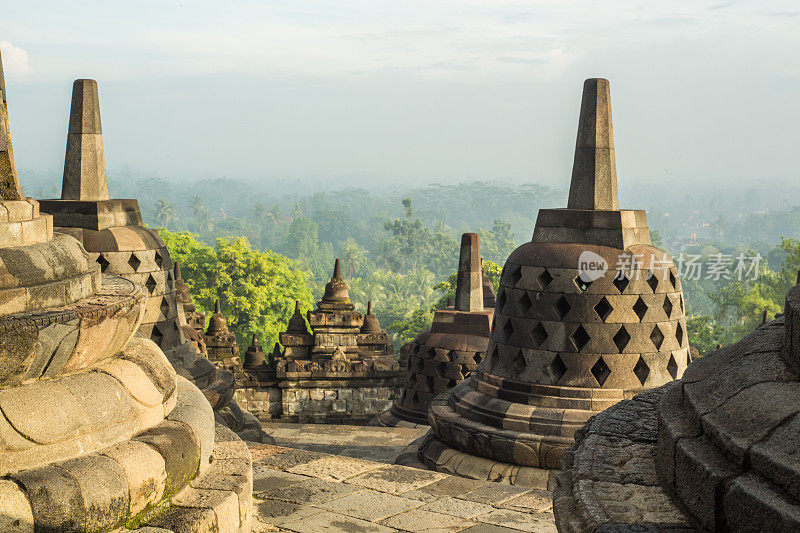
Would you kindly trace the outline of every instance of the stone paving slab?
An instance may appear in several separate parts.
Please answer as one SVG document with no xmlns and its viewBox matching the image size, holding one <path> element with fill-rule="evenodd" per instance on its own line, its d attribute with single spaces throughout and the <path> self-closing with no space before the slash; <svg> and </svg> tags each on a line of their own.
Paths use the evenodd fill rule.
<svg viewBox="0 0 800 533">
<path fill-rule="evenodd" d="M 429 428 L 425 426 L 420 428 L 359 426 L 335 424 L 308 424 L 262 421 L 262 425 L 266 433 L 275 439 L 275 445 L 343 456 L 365 459 L 371 461 L 392 464 L 409 443 L 423 436 Z"/>
<path fill-rule="evenodd" d="M 312 532 L 387 532 L 404 531 L 489 533 L 556 532 L 548 493 L 513 486 L 454 477 L 439 473 L 304 450 L 254 443 L 249 446 L 254 462 L 254 499 L 252 533 L 271 531 Z"/>
</svg>

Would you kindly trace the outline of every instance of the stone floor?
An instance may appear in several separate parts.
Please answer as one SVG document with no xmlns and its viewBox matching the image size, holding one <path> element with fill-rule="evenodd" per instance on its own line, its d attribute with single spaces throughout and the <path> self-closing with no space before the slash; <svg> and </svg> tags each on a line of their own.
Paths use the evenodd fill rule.
<svg viewBox="0 0 800 533">
<path fill-rule="evenodd" d="M 267 434 L 274 438 L 276 445 L 351 457 L 391 464 L 410 442 L 424 435 L 429 430 L 427 426 L 417 429 L 398 427 L 391 428 L 383 427 L 324 424 L 306 424 L 271 422 L 261 422 Z"/>
<path fill-rule="evenodd" d="M 269 531 L 314 532 L 383 532 L 406 531 L 491 533 L 536 532 L 555 532 L 550 493 L 450 476 L 439 473 L 338 455 L 262 444 L 252 444 L 254 508 L 253 533 Z"/>
</svg>

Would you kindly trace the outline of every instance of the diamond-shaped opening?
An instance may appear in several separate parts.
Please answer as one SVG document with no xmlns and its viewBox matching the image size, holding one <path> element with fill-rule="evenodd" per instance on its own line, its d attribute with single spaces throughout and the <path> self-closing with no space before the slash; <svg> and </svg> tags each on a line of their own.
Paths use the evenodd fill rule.
<svg viewBox="0 0 800 533">
<path fill-rule="evenodd" d="M 675 335 L 678 342 L 679 346 L 683 346 L 683 333 L 684 335 L 683 329 L 680 323 L 678 323 L 676 327 L 676 333 Z"/>
<path fill-rule="evenodd" d="M 633 370 L 636 376 L 640 382 L 643 387 L 650 372 L 649 366 L 646 363 L 644 359 L 640 356 Z"/>
<path fill-rule="evenodd" d="M 557 301 L 554 308 L 559 317 L 563 319 L 567 315 L 571 309 L 570 305 L 564 296 L 562 295 Z"/>
<path fill-rule="evenodd" d="M 524 314 L 528 314 L 533 306 L 533 303 L 526 290 L 521 297 L 519 303 L 521 310 Z"/>
<path fill-rule="evenodd" d="M 562 378 L 565 375 L 567 368 L 561 357 L 557 354 L 549 366 L 550 372 L 552 376 L 553 380 L 553 384 L 557 384 Z"/>
<path fill-rule="evenodd" d="M 100 254 L 96 260 L 96 262 L 100 265 L 101 271 L 101 272 L 105 272 L 109 265 L 110 264 L 108 260 L 101 254 Z"/>
<path fill-rule="evenodd" d="M 150 294 L 152 294 L 157 285 L 157 283 L 155 279 L 153 277 L 151 273 L 148 277 L 147 282 L 146 280 L 145 285 L 148 290 Z"/>
<path fill-rule="evenodd" d="M 140 265 L 141 265 L 141 261 L 135 253 L 132 253 L 128 261 L 128 263 L 132 268 L 135 272 L 137 272 Z"/>
<path fill-rule="evenodd" d="M 671 269 L 669 271 L 669 276 L 668 276 L 670 283 L 671 284 L 673 288 L 677 289 L 677 281 L 675 275 Z"/>
<path fill-rule="evenodd" d="M 499 295 L 497 297 L 495 305 L 495 313 L 501 313 L 506 302 L 506 295 L 505 290 L 501 287 L 499 291 Z"/>
<path fill-rule="evenodd" d="M 156 263 L 160 270 L 163 268 L 163 264 L 164 262 L 163 257 L 159 251 L 154 252 L 156 253 L 154 258 Z"/>
<path fill-rule="evenodd" d="M 652 291 L 655 292 L 657 288 L 658 284 L 658 277 L 654 272 L 650 272 L 649 276 L 646 280 Z"/>
<path fill-rule="evenodd" d="M 665 338 L 659 326 L 657 324 L 653 329 L 650 335 L 650 339 L 653 343 L 655 345 L 656 349 L 660 349 L 661 345 L 662 345 Z"/>
<path fill-rule="evenodd" d="M 639 319 L 641 321 L 645 315 L 648 309 L 647 305 L 641 297 L 639 297 L 633 307 L 635 313 Z"/>
<path fill-rule="evenodd" d="M 511 318 L 508 318 L 503 328 L 504 337 L 506 341 L 513 335 L 514 331 Z"/>
<path fill-rule="evenodd" d="M 547 339 L 548 335 L 546 330 L 541 322 L 532 330 L 532 336 L 537 348 L 541 346 Z"/>
<path fill-rule="evenodd" d="M 605 296 L 603 296 L 599 302 L 594 306 L 594 309 L 600 318 L 604 321 L 606 320 L 613 310 L 613 308 Z"/>
<path fill-rule="evenodd" d="M 617 275 L 612 282 L 621 294 L 626 289 L 630 282 L 630 281 L 623 271 L 618 271 Z"/>
<path fill-rule="evenodd" d="M 479 364 L 482 360 L 483 358 L 481 354 L 481 352 L 477 352 L 473 357 L 475 364 Z"/>
<path fill-rule="evenodd" d="M 495 345 L 491 353 L 490 358 L 490 362 L 491 368 L 495 368 L 499 361 L 499 351 L 497 346 Z"/>
<path fill-rule="evenodd" d="M 173 271 L 169 270 L 167 276 L 167 285 L 169 290 L 175 290 L 174 279 Z"/>
<path fill-rule="evenodd" d="M 537 280 L 541 289 L 546 288 L 553 279 L 553 277 L 546 268 L 537 276 Z"/>
<path fill-rule="evenodd" d="M 437 376 L 441 378 L 444 378 L 447 371 L 447 364 L 443 362 L 438 365 L 437 364 L 436 370 Z"/>
<path fill-rule="evenodd" d="M 678 367 L 676 360 L 675 360 L 673 355 L 670 355 L 670 358 L 667 365 L 667 369 L 672 379 L 677 379 L 677 375 Z"/>
<path fill-rule="evenodd" d="M 679 298 L 680 305 L 682 313 L 683 312 L 685 312 L 684 305 L 684 300 L 682 294 Z"/>
<path fill-rule="evenodd" d="M 628 344 L 631 339 L 630 335 L 625 327 L 626 326 L 621 326 L 617 332 L 612 339 L 618 350 L 621 354 L 625 348 Z"/>
<path fill-rule="evenodd" d="M 579 274 L 574 280 L 575 285 L 579 288 L 582 292 L 587 290 L 591 285 L 594 281 L 584 281 Z"/>
<path fill-rule="evenodd" d="M 520 281 L 522 277 L 521 268 L 522 267 L 518 266 L 512 271 L 511 276 L 511 280 L 514 286 Z"/>
<path fill-rule="evenodd" d="M 522 350 L 517 350 L 517 352 L 512 360 L 512 362 L 515 372 L 520 373 L 526 368 L 527 364 L 523 355 Z"/>
<path fill-rule="evenodd" d="M 573 333 L 570 337 L 575 347 L 578 351 L 582 350 L 591 339 L 589 335 L 583 327 L 579 325 L 577 329 Z"/>
<path fill-rule="evenodd" d="M 452 388 L 456 386 L 458 383 L 458 381 L 454 379 L 450 379 L 448 382 L 448 388 Z"/>
<path fill-rule="evenodd" d="M 417 361 L 417 368 L 419 372 L 423 372 L 425 368 L 425 359 L 421 358 L 420 357 Z"/>
<path fill-rule="evenodd" d="M 163 335 L 158 326 L 154 326 L 151 333 L 150 339 L 158 345 L 160 346 L 163 340 Z"/>
<path fill-rule="evenodd" d="M 610 375 L 611 371 L 606 364 L 604 360 L 601 355 L 591 369 L 591 372 L 601 387 L 602 387 L 605 382 Z"/>
<path fill-rule="evenodd" d="M 670 318 L 672 314 L 673 309 L 673 305 L 669 297 L 670 296 L 666 296 L 664 301 L 663 308 L 668 318 Z"/>
<path fill-rule="evenodd" d="M 169 303 L 166 297 L 163 297 L 161 302 L 160 307 L 161 312 L 165 317 L 168 316 L 169 308 Z"/>
</svg>

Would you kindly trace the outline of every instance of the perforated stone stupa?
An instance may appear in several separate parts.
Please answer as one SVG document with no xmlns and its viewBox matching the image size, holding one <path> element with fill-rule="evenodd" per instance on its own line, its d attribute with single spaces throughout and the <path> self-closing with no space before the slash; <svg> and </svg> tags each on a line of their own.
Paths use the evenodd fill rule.
<svg viewBox="0 0 800 533">
<path fill-rule="evenodd" d="M 680 280 L 669 255 L 651 245 L 645 211 L 619 210 L 618 201 L 609 84 L 605 79 L 587 79 L 584 85 L 574 162 L 567 209 L 540 209 L 532 241 L 519 247 L 509 256 L 502 273 L 487 357 L 469 378 L 432 402 L 428 417 L 433 431 L 420 448 L 420 457 L 428 467 L 469 476 L 540 487 L 551 487 L 565 450 L 572 444 L 575 432 L 593 415 L 646 389 L 660 386 L 681 376 L 688 365 L 689 353 Z"/>
<path fill-rule="evenodd" d="M 73 236 L 53 231 L 53 216 L 40 212 L 38 201 L 24 197 L 14 165 L 4 83 L 0 72 L 0 325 L 0 532 L 128 531 L 143 526 L 154 526 L 166 531 L 250 531 L 252 476 L 250 454 L 245 444 L 223 426 L 215 426 L 211 407 L 196 386 L 176 374 L 158 344 L 134 335 L 146 314 L 147 290 L 126 279 L 101 272 L 101 267 Z"/>
<path fill-rule="evenodd" d="M 800 284 L 787 291 L 784 315 L 761 326 L 738 342 L 693 361 L 680 380 L 639 395 L 598 415 L 576 434 L 576 443 L 566 454 L 554 495 L 556 525 L 561 532 L 618 531 L 687 532 L 691 531 L 740 532 L 800 531 L 800 459 L 797 440 L 800 433 Z"/>
<path fill-rule="evenodd" d="M 486 281 L 480 256 L 479 235 L 474 233 L 464 233 L 462 237 L 457 278 L 455 306 L 436 311 L 431 329 L 416 336 L 409 349 L 404 388 L 401 395 L 391 408 L 380 415 L 373 424 L 387 426 L 412 426 L 428 424 L 428 409 L 434 397 L 445 392 L 466 378 L 486 356 L 494 310 L 484 307 L 487 301 L 484 291 Z M 491 291 L 491 281 L 487 286 Z"/>
<path fill-rule="evenodd" d="M 109 199 L 104 154 L 98 87 L 95 80 L 81 79 L 74 82 L 73 87 L 61 199 L 41 200 L 42 210 L 51 214 L 58 231 L 76 238 L 105 273 L 121 276 L 142 287 L 146 295 L 144 315 L 137 334 L 153 341 L 162 349 L 179 374 L 187 378 L 204 391 L 218 412 L 227 405 L 230 409 L 239 410 L 238 405 L 232 402 L 234 379 L 223 371 L 218 371 L 212 363 L 199 353 L 197 345 L 187 341 L 183 329 L 186 322 L 182 306 L 178 306 L 173 263 L 164 242 L 155 230 L 144 227 L 137 199 Z M 256 418 L 241 412 L 238 420 L 231 424 L 230 417 L 217 419 L 249 439 L 264 437 Z"/>
<path fill-rule="evenodd" d="M 247 380 L 237 395 L 242 406 L 258 414 L 262 419 L 267 417 L 290 421 L 329 423 L 365 424 L 392 404 L 399 392 L 401 371 L 394 357 L 393 347 L 371 310 L 369 303 L 366 317 L 357 311 L 350 299 L 348 287 L 341 274 L 340 261 L 336 259 L 333 275 L 316 309 L 307 313 L 310 332 L 297 302 L 286 331 L 279 335 L 280 344 L 270 356 L 268 364 L 246 367 Z"/>
</svg>

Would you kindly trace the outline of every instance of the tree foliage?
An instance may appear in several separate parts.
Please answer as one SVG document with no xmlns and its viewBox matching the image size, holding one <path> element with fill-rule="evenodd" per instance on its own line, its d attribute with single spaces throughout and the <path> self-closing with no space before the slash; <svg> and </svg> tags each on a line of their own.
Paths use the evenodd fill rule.
<svg viewBox="0 0 800 533">
<path fill-rule="evenodd" d="M 190 289 L 196 305 L 210 317 L 215 300 L 219 298 L 223 312 L 243 351 L 249 345 L 251 333 L 255 333 L 267 352 L 278 339 L 278 333 L 284 330 L 294 310 L 294 300 L 300 300 L 301 308 L 310 309 L 313 305 L 312 293 L 308 284 L 309 273 L 296 267 L 290 259 L 269 251 L 261 252 L 252 248 L 246 238 L 218 238 L 213 248 L 199 241 L 196 236 L 188 232 L 174 233 L 161 228 L 160 233 L 167 246 L 173 259 L 180 262 L 182 276 Z"/>
</svg>

